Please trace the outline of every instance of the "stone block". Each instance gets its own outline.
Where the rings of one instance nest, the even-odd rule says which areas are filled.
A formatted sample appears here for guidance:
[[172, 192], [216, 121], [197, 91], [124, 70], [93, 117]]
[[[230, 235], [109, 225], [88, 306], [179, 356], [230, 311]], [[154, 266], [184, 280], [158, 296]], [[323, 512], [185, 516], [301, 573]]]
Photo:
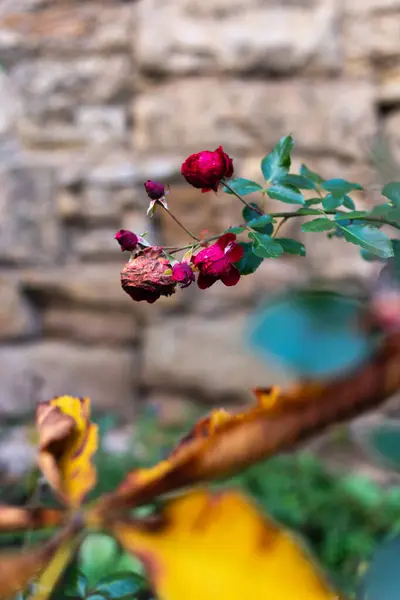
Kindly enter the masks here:
[[271, 365], [259, 361], [250, 351], [246, 351], [245, 335], [246, 319], [242, 313], [233, 313], [216, 319], [206, 319], [196, 316], [171, 318], [148, 328], [145, 333], [144, 359], [142, 374], [143, 381], [147, 386], [174, 391], [191, 390], [202, 395], [210, 402], [216, 402], [222, 397], [233, 399], [248, 399], [250, 389], [260, 386], [283, 383], [288, 381], [288, 374]]
[[57, 262], [63, 247], [62, 233], [60, 226], [55, 198], [57, 190], [57, 184], [55, 172], [52, 168], [43, 166], [17, 165], [0, 171], [0, 263], [47, 264]]
[[136, 148], [144, 152], [170, 151], [177, 146], [182, 153], [196, 152], [202, 149], [213, 149], [222, 144], [231, 155], [269, 151], [282, 135], [293, 134], [299, 151], [317, 154], [337, 154], [347, 158], [360, 158], [365, 152], [366, 140], [375, 133], [377, 125], [374, 107], [375, 95], [374, 86], [367, 82], [340, 81], [336, 80], [315, 82], [302, 80], [284, 81], [259, 81], [221, 80], [217, 86], [213, 78], [190, 78], [177, 82], [167, 83], [141, 95], [133, 108], [136, 125], [134, 141]]
[[0, 394], [0, 415], [5, 416], [15, 416], [34, 412], [36, 404], [39, 400], [45, 400], [57, 395], [66, 394], [91, 397], [93, 408], [99, 410], [110, 410], [128, 415], [133, 413], [135, 401], [135, 385], [137, 381], [137, 359], [134, 349], [95, 348], [59, 341], [44, 341], [36, 344], [0, 347], [0, 378], [2, 382]]
[[39, 334], [41, 330], [40, 318], [32, 305], [23, 294], [16, 278], [7, 275], [0, 275], [0, 340], [5, 340], [28, 339]]
[[197, 2], [178, 2], [166, 0], [161, 4], [156, 0], [142, 0], [138, 5], [138, 35], [136, 41], [136, 55], [140, 69], [153, 74], [173, 75], [192, 74], [212, 74], [220, 72], [237, 73], [274, 73], [285, 74], [303, 70], [329, 73], [338, 69], [340, 65], [339, 38], [336, 33], [337, 5], [333, 0], [321, 0], [316, 3], [264, 3], [244, 2], [228, 11], [220, 10], [218, 15], [214, 3], [207, 3], [201, 8]]

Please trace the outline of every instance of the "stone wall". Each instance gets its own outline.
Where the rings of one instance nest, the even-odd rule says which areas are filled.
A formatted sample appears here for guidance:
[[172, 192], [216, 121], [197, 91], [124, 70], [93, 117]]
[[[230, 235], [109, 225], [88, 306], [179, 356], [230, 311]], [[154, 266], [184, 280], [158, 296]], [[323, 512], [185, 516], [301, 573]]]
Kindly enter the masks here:
[[171, 184], [170, 206], [192, 230], [219, 232], [234, 222], [241, 208], [228, 196], [201, 193], [184, 184], [178, 172], [183, 158], [189, 153], [223, 144], [235, 160], [236, 174], [260, 179], [259, 160], [281, 136], [292, 132], [296, 139], [295, 167], [303, 160], [326, 176], [346, 176], [367, 185], [372, 200], [376, 176], [370, 164], [370, 142], [376, 133], [386, 133], [395, 154], [400, 155], [400, 0], [101, 0], [5, 0], [0, 5], [0, 135], [0, 419], [13, 420], [31, 412], [37, 400], [52, 394], [68, 393], [92, 396], [95, 408], [112, 409], [132, 419], [141, 402], [164, 402], [164, 406], [179, 407], [194, 400], [203, 403], [245, 400], [248, 388], [286, 379], [285, 374], [259, 362], [245, 350], [242, 333], [247, 312], [268, 292], [310, 276], [368, 276], [370, 265], [359, 261], [357, 249], [314, 233], [308, 240], [309, 259], [270, 261], [232, 290], [218, 284], [206, 293], [193, 288], [150, 306], [134, 303], [120, 290], [119, 273], [125, 259], [113, 237], [117, 229], [149, 230], [152, 241], [173, 244], [187, 239], [163, 213], [148, 224], [143, 181], [151, 177]]

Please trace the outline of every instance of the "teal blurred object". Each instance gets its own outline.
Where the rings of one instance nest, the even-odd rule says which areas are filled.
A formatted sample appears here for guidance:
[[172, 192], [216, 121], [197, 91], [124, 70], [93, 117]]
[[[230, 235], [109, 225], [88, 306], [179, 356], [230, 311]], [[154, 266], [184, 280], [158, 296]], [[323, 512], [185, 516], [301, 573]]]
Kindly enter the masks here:
[[357, 298], [331, 291], [313, 289], [288, 291], [274, 298], [261, 308], [250, 320], [248, 338], [250, 345], [261, 357], [269, 362], [274, 359], [301, 378], [325, 378], [355, 368], [366, 360], [375, 349], [377, 338], [361, 328], [362, 304]]
[[365, 575], [359, 592], [357, 596], [357, 600], [400, 600], [400, 535], [387, 540], [377, 548], [373, 556], [368, 570]]
[[376, 417], [373, 421], [365, 420], [364, 419], [354, 422], [351, 427], [353, 437], [370, 456], [372, 460], [396, 471], [400, 473], [400, 419], [389, 419], [382, 417]]

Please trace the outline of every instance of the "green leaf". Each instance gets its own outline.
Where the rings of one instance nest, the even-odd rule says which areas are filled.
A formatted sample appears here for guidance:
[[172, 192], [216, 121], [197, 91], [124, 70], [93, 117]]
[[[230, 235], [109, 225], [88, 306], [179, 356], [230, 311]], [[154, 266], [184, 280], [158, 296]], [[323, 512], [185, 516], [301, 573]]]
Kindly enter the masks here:
[[323, 199], [322, 203], [323, 207], [326, 211], [330, 211], [334, 210], [342, 205], [344, 198], [343, 196], [339, 196], [328, 193]]
[[303, 208], [301, 208], [296, 211], [296, 214], [303, 215], [321, 215], [321, 209]]
[[311, 206], [314, 205], [319, 204], [322, 202], [322, 198], [320, 197], [314, 197], [316, 198], [312, 198], [305, 201], [305, 205], [307, 206]]
[[400, 182], [393, 182], [385, 185], [382, 190], [382, 195], [388, 198], [396, 207], [400, 207]]
[[87, 595], [88, 589], [88, 582], [86, 577], [81, 573], [78, 574], [77, 589], [79, 594], [83, 599]]
[[114, 569], [118, 562], [122, 553], [115, 539], [107, 535], [99, 533], [91, 533], [85, 539], [80, 547], [79, 556], [79, 569], [87, 579], [89, 587], [93, 587], [102, 577], [104, 573], [108, 573]]
[[283, 254], [283, 249], [281, 245], [268, 235], [259, 233], [249, 233], [249, 238], [253, 240], [253, 245], [252, 250], [255, 255], [264, 258], [277, 258]]
[[286, 203], [295, 204], [299, 204], [304, 205], [305, 201], [303, 195], [298, 189], [293, 186], [277, 184], [269, 188], [267, 191], [268, 196], [273, 199], [279, 200]]
[[321, 176], [314, 172], [309, 169], [305, 164], [301, 164], [300, 169], [300, 175], [312, 180], [312, 181], [318, 185], [322, 184], [325, 181]]
[[244, 219], [246, 223], [250, 222], [251, 220], [259, 218], [263, 213], [262, 209], [255, 203], [254, 202], [249, 204], [250, 207], [254, 207], [255, 208], [250, 208], [247, 206], [243, 209], [242, 213], [243, 219]]
[[353, 200], [347, 195], [345, 195], [344, 198], [343, 202], [343, 206], [350, 210], [356, 210], [356, 206]]
[[244, 231], [245, 231], [245, 227], [241, 226], [233, 226], [229, 228], [223, 233], [234, 233], [236, 236]]
[[263, 308], [258, 311], [250, 323], [249, 336], [250, 343], [267, 362], [270, 366], [272, 357], [299, 376], [312, 379], [328, 377], [355, 368], [364, 362], [375, 348], [375, 343], [367, 332], [353, 326], [362, 308], [361, 303], [354, 297], [328, 291], [315, 289], [304, 289], [296, 290], [292, 289], [270, 300]]
[[115, 599], [126, 597], [132, 598], [143, 586], [144, 588], [145, 581], [140, 575], [130, 572], [123, 573], [115, 573], [101, 579], [96, 586], [95, 591], [98, 594], [107, 594], [108, 598]]
[[378, 261], [378, 262], [383, 260], [383, 259], [369, 252], [363, 248], [360, 248], [360, 254], [362, 258], [368, 262], [374, 262]]
[[294, 239], [290, 238], [275, 238], [277, 242], [281, 245], [284, 251], [289, 254], [304, 256], [306, 255], [306, 250], [303, 244]]
[[315, 189], [316, 185], [314, 181], [305, 177], [305, 176], [293, 174], [288, 174], [276, 180], [276, 183], [293, 186], [300, 189]]
[[369, 215], [368, 211], [362, 211], [354, 210], [356, 211], [343, 212], [345, 211], [341, 212], [338, 213], [334, 216], [335, 220], [347, 219], [348, 220], [355, 219], [359, 219], [360, 217], [364, 217]]
[[244, 252], [243, 256], [239, 262], [235, 263], [235, 265], [238, 269], [241, 275], [248, 275], [254, 273], [263, 261], [261, 257], [257, 256], [253, 253], [252, 248], [253, 244], [246, 242], [240, 242], [240, 244], [243, 248]]
[[270, 153], [262, 159], [261, 165], [261, 169], [266, 181], [271, 182], [275, 181], [275, 180], [288, 174], [291, 163], [291, 154], [294, 144], [293, 138], [290, 136], [285, 136], [275, 145], [271, 153]]
[[[251, 180], [246, 179], [242, 178], [236, 178], [238, 179], [233, 179], [229, 181], [229, 186], [240, 195], [243, 196], [248, 195], [255, 192], [259, 192], [263, 190], [263, 187], [259, 184]], [[225, 185], [223, 190], [228, 194], [232, 194], [233, 192], [229, 190]]]
[[377, 228], [369, 225], [352, 224], [348, 226], [338, 225], [343, 232], [346, 240], [362, 247], [371, 253], [383, 258], [389, 258], [394, 255], [391, 240], [381, 231]]
[[301, 228], [303, 232], [317, 232], [328, 231], [335, 228], [335, 223], [328, 218], [324, 217], [319, 218], [315, 219], [306, 223], [302, 224]]
[[273, 218], [269, 215], [262, 215], [248, 222], [248, 226], [257, 231], [264, 233], [268, 235], [272, 234], [273, 230]]
[[350, 191], [357, 190], [361, 190], [363, 189], [360, 184], [356, 183], [349, 182], [343, 179], [331, 179], [326, 181], [322, 185], [323, 189], [327, 190], [336, 196], [342, 196], [349, 193]]

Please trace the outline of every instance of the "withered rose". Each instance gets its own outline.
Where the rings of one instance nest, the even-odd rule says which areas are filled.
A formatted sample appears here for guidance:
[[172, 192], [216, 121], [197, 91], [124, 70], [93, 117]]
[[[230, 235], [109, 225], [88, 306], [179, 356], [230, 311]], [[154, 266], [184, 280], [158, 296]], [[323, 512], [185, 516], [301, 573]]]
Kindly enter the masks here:
[[162, 255], [162, 247], [152, 246], [138, 253], [138, 255], [127, 263], [121, 273], [121, 284], [124, 291], [135, 301], [145, 301], [149, 303], [153, 303], [162, 296], [168, 296], [173, 294], [175, 290], [176, 284], [172, 277], [172, 268], [167, 258]]
[[212, 190], [217, 191], [222, 179], [225, 178], [231, 178], [234, 172], [232, 159], [224, 151], [221, 145], [214, 151], [204, 151], [189, 156], [184, 162], [181, 167], [181, 173], [190, 184], [196, 188], [201, 188], [203, 193]]

